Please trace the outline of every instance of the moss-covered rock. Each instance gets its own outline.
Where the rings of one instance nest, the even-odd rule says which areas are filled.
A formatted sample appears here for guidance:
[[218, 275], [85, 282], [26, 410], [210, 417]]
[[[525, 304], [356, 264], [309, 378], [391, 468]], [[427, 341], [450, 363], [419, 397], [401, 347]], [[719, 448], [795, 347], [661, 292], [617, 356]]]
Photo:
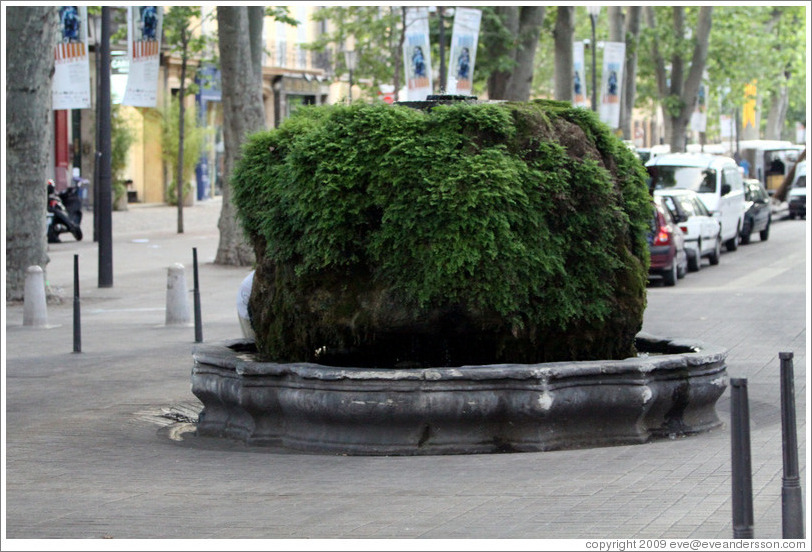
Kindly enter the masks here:
[[589, 111], [556, 102], [538, 101], [525, 103], [492, 102], [440, 105], [428, 111], [388, 105], [321, 106], [300, 109], [277, 129], [256, 134], [249, 140], [231, 180], [240, 219], [256, 250], [257, 267], [250, 304], [258, 349], [263, 359], [371, 366], [426, 366], [623, 358], [634, 354], [634, 337], [641, 328], [645, 303], [648, 251], [645, 236], [651, 211], [643, 168], [633, 154]]

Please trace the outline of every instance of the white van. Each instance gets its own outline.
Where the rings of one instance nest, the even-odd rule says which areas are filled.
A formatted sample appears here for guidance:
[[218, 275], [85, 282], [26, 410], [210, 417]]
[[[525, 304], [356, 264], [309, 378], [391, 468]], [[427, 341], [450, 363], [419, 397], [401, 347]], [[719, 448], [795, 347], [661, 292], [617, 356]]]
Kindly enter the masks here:
[[727, 249], [732, 252], [738, 248], [739, 236], [743, 223], [745, 208], [745, 192], [742, 174], [734, 160], [729, 157], [706, 154], [674, 153], [659, 156], [650, 160], [645, 164], [649, 175], [649, 188], [652, 192], [659, 189], [677, 188], [688, 189], [698, 193], [706, 207], [721, 224], [721, 235]]
[[792, 220], [798, 217], [806, 219], [806, 160], [797, 163], [793, 182], [789, 190], [787, 198], [789, 210], [789, 216]]

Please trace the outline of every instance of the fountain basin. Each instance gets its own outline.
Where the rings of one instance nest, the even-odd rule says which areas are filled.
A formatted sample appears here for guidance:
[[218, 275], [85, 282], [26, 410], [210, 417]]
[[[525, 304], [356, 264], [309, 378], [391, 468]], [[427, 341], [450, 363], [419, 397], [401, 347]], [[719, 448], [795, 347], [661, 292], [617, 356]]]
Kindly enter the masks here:
[[727, 387], [726, 350], [703, 342], [667, 339], [640, 333], [634, 342], [641, 356], [621, 360], [489, 365], [409, 369], [340, 367], [306, 363], [280, 363], [256, 361], [254, 343], [243, 339], [196, 345], [193, 352], [192, 391], [204, 405], [197, 424], [197, 435], [231, 438], [249, 445], [282, 447], [310, 453], [361, 455], [427, 455], [543, 451], [645, 443], [653, 439], [690, 435], [710, 430], [721, 425], [714, 406]]

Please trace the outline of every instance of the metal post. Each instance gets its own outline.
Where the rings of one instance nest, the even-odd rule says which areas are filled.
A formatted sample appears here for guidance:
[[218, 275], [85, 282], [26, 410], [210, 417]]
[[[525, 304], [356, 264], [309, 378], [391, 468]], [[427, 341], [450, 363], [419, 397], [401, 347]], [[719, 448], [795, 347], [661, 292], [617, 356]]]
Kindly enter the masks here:
[[[100, 184], [99, 173], [99, 169], [101, 162], [101, 154], [98, 150], [94, 156], [93, 194], [93, 239], [94, 243], [98, 243], [99, 227], [99, 190]], [[97, 141], [100, 145], [100, 140], [98, 136], [98, 129], [97, 130]], [[97, 108], [97, 121], [99, 120], [98, 113], [98, 105]]]
[[199, 343], [203, 341], [200, 298], [198, 270], [197, 249], [193, 247], [193, 281], [194, 285], [193, 294], [195, 328], [195, 342]]
[[731, 392], [731, 438], [732, 460], [732, 503], [733, 535], [734, 539], [748, 539], [754, 537], [753, 528], [752, 474], [750, 446], [749, 410], [746, 378], [730, 378]]
[[783, 463], [782, 494], [782, 536], [786, 539], [804, 539], [803, 509], [798, 464], [796, 419], [794, 382], [793, 352], [780, 352], [779, 356], [781, 365], [781, 405], [782, 427]]
[[73, 352], [77, 353], [81, 352], [81, 330], [80, 307], [79, 274], [79, 254], [74, 254], [74, 288], [73, 311]]
[[98, 212], [99, 216], [98, 283], [99, 288], [113, 287], [112, 238], [112, 194], [111, 139], [111, 84], [110, 71], [111, 57], [110, 52], [111, 8], [103, 5], [102, 10], [100, 58], [100, 65], [98, 97], [99, 107], [99, 133], [100, 143], [98, 147], [101, 154], [99, 168], [99, 191], [98, 195], [99, 203]]

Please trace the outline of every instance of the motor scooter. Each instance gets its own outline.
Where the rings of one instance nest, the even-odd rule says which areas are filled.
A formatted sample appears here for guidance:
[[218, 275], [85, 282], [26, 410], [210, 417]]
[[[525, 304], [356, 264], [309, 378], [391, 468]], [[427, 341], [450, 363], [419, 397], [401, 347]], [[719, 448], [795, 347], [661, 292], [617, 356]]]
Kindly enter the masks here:
[[[54, 183], [50, 180], [47, 187], [48, 195], [48, 204], [47, 209], [50, 214], [47, 232], [48, 243], [61, 243], [59, 235], [65, 232], [70, 232], [78, 242], [84, 237], [80, 226], [82, 213], [81, 208], [81, 199], [78, 192], [78, 188], [74, 187], [69, 188], [62, 192], [56, 193]], [[68, 209], [63, 201], [64, 196], [72, 210]]]

